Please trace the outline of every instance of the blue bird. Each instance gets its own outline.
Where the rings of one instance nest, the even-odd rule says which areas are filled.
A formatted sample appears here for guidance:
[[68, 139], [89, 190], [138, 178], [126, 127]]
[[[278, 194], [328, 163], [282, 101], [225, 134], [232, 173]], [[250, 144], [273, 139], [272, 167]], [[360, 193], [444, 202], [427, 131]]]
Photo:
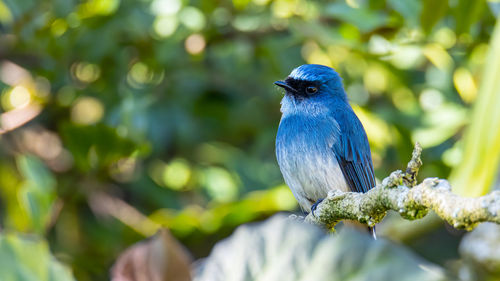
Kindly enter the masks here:
[[[290, 188], [302, 209], [306, 211], [313, 211], [318, 203], [325, 198], [330, 190], [338, 189], [343, 191], [366, 192], [375, 186], [375, 181], [370, 149], [366, 133], [363, 126], [350, 106], [340, 77], [336, 71], [327, 66], [312, 64], [307, 64], [295, 68], [284, 81], [276, 81], [275, 84], [285, 89], [285, 94], [281, 102], [281, 109], [282, 115], [276, 139], [276, 155], [280, 169], [285, 181]], [[375, 237], [375, 228], [369, 228], [370, 233]]]

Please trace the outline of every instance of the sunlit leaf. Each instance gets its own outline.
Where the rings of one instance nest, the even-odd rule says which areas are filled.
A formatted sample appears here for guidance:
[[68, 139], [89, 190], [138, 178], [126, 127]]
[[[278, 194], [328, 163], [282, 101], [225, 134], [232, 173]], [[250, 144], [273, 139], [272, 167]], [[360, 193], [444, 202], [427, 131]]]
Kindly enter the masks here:
[[467, 122], [467, 110], [458, 106], [448, 105], [450, 104], [440, 106], [434, 110], [427, 113], [424, 118], [425, 127], [421, 128], [417, 128], [413, 131], [412, 138], [414, 142], [418, 142], [425, 148], [435, 146], [440, 144], [456, 134]]
[[12, 20], [12, 14], [10, 10], [6, 4], [1, 1], [0, 2], [0, 23], [10, 23]]
[[51, 216], [52, 206], [56, 197], [55, 189], [56, 185], [55, 179], [51, 173], [38, 158], [31, 156], [20, 156], [18, 159], [18, 163], [19, 169], [24, 176], [25, 180], [18, 192], [18, 199], [23, 210], [31, 222], [31, 228], [39, 233], [43, 233]]
[[1, 233], [0, 236], [0, 275], [2, 281], [68, 281], [75, 280], [72, 275], [70, 270], [59, 262], [51, 255], [47, 242], [35, 236], [27, 236]]
[[498, 78], [500, 74], [500, 21], [497, 21], [491, 41], [491, 45], [486, 63], [483, 70], [484, 76], [480, 85], [477, 101], [474, 106], [470, 125], [467, 130], [463, 150], [464, 151], [463, 158], [459, 166], [454, 169], [450, 177], [454, 191], [461, 195], [472, 196], [479, 196], [487, 193], [492, 187], [493, 183], [497, 176], [500, 158], [500, 130], [496, 129], [500, 127], [500, 95], [500, 85]]

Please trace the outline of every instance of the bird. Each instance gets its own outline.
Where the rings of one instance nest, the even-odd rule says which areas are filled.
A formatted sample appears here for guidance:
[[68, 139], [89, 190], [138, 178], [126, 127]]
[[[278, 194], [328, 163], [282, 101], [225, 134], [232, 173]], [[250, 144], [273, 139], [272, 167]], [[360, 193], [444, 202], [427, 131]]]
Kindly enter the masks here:
[[[350, 105], [340, 76], [334, 69], [327, 66], [315, 64], [304, 64], [294, 69], [285, 80], [276, 81], [275, 84], [285, 90], [280, 109], [282, 114], [276, 137], [276, 157], [283, 177], [302, 209], [307, 212], [314, 211], [318, 203], [326, 197], [329, 191], [336, 190], [365, 193], [376, 185], [370, 147], [365, 129]], [[368, 230], [376, 240], [375, 227], [368, 227]]]

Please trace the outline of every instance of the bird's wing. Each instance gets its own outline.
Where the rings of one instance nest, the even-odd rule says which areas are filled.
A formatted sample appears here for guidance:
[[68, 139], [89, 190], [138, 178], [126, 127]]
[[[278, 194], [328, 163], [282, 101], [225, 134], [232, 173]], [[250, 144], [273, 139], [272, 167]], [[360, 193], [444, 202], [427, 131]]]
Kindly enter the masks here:
[[335, 118], [339, 124], [341, 136], [339, 140], [333, 145], [333, 149], [340, 167], [348, 185], [353, 192], [366, 192], [375, 186], [375, 181], [370, 149], [366, 134], [361, 123], [350, 107], [348, 110], [338, 110]]

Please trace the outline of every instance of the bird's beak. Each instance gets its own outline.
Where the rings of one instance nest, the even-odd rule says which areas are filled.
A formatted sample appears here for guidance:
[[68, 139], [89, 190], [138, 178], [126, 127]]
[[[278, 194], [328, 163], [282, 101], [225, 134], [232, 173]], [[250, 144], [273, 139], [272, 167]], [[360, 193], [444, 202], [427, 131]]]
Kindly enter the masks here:
[[296, 93], [297, 93], [297, 90], [292, 87], [284, 81], [279, 80], [279, 81], [274, 82], [274, 84], [285, 89], [287, 92]]

